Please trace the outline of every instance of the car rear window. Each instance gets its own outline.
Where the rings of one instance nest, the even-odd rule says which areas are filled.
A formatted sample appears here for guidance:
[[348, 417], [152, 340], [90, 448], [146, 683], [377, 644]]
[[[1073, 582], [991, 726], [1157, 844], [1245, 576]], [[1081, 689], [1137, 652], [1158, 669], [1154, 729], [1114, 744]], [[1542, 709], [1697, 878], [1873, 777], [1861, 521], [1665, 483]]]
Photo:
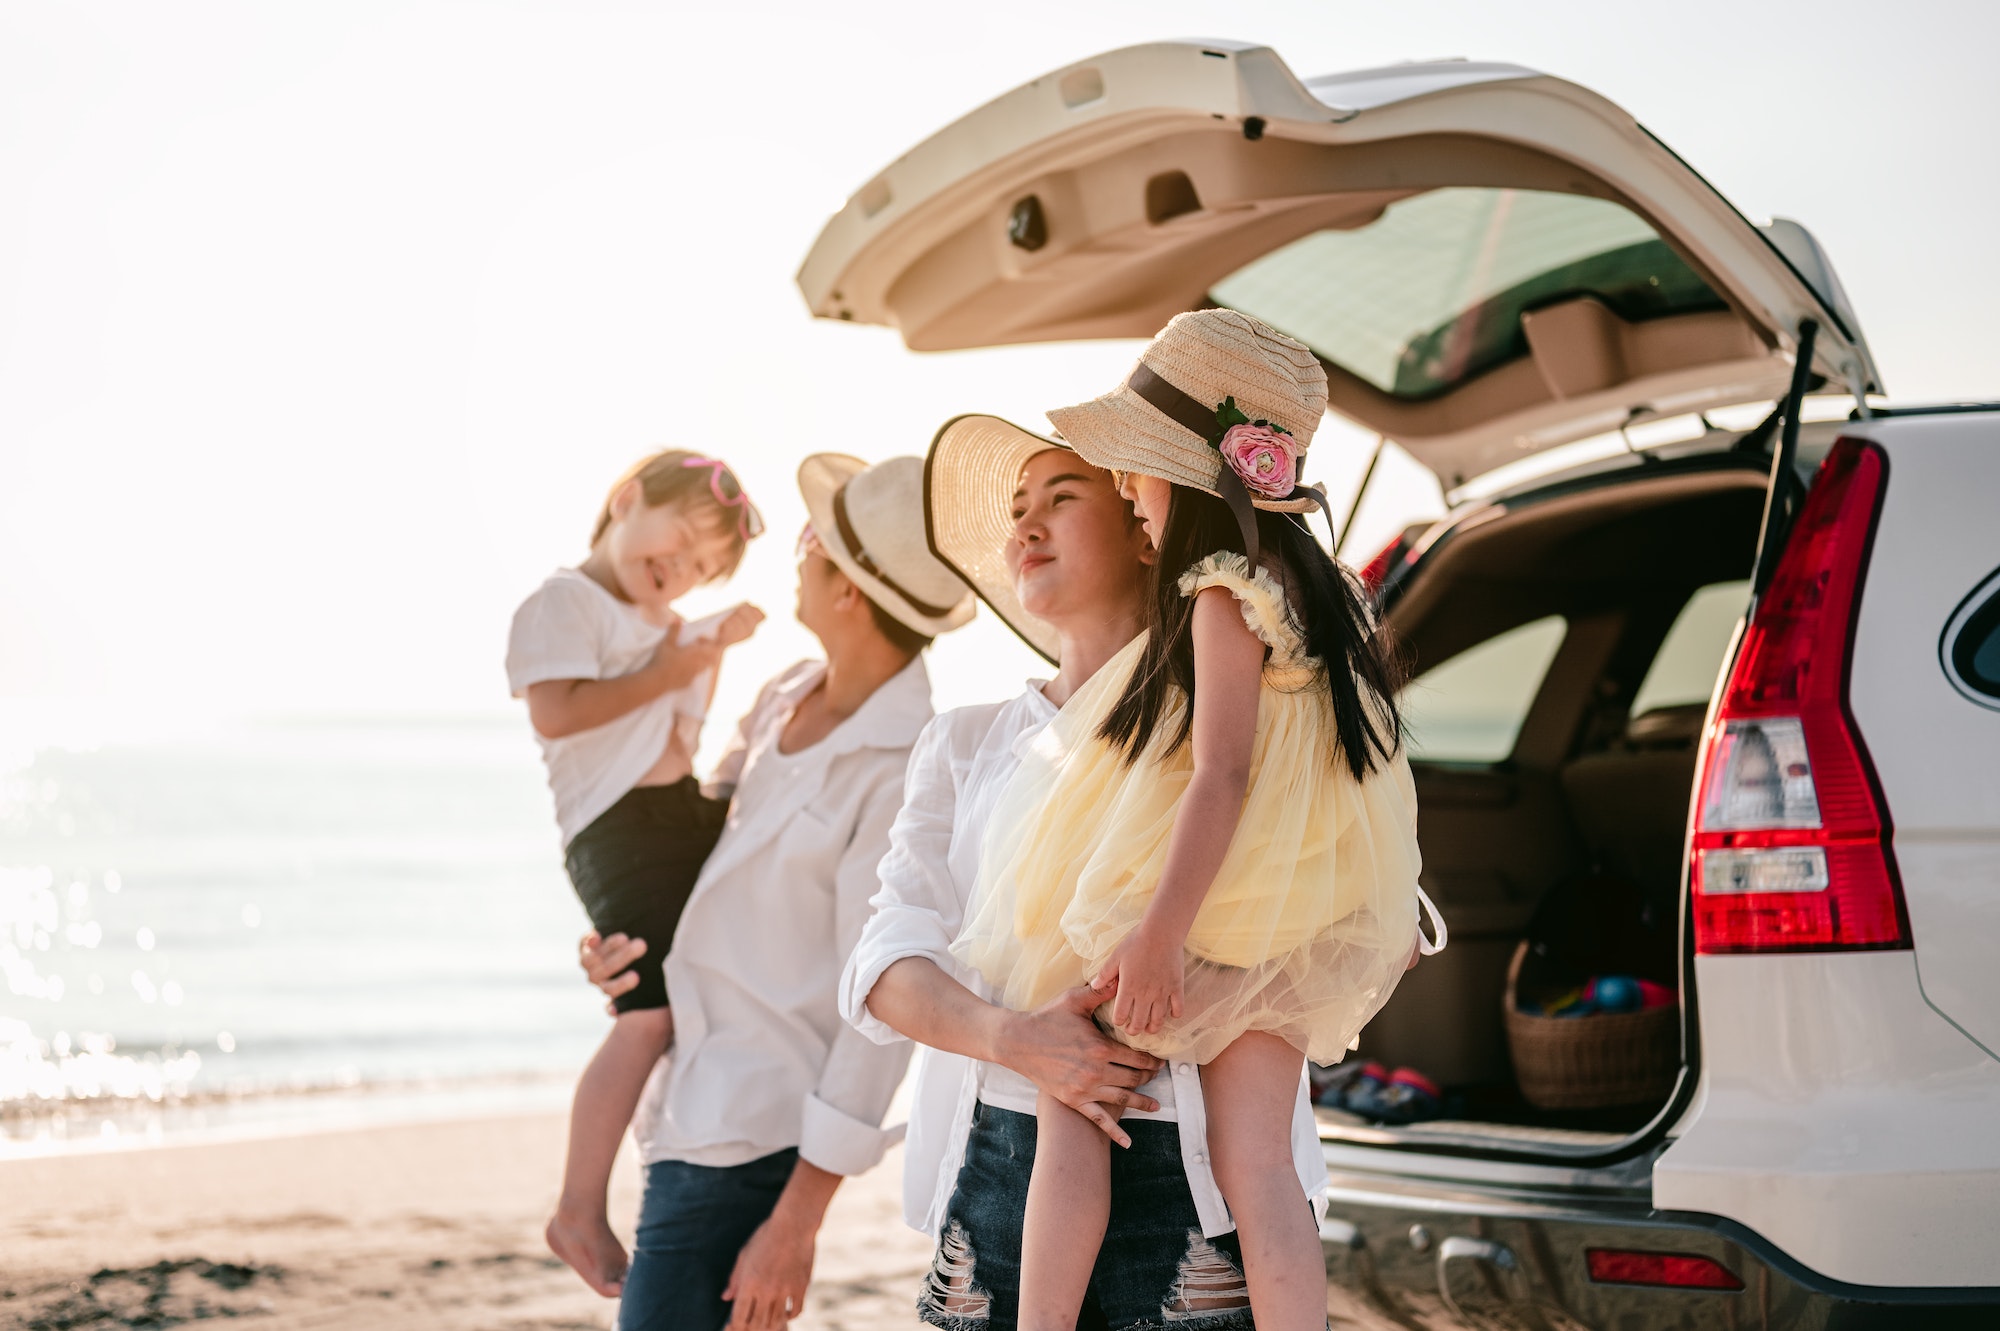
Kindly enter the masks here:
[[1392, 204], [1365, 226], [1312, 233], [1245, 266], [1215, 285], [1210, 299], [1263, 320], [1309, 344], [1323, 358], [1398, 399], [1430, 399], [1493, 367], [1528, 353], [1521, 313], [1579, 296], [1593, 296], [1629, 322], [1726, 307], [1724, 301], [1639, 216], [1618, 203], [1583, 196], [1521, 189], [1454, 187], [1430, 191]]
[[1567, 631], [1567, 620], [1551, 615], [1502, 633], [1427, 669], [1408, 685], [1399, 699], [1407, 728], [1409, 756], [1415, 761], [1454, 763], [1495, 763], [1511, 755], [1523, 723]]
[[1705, 703], [1710, 699], [1733, 629], [1750, 602], [1750, 582], [1743, 580], [1712, 584], [1695, 591], [1676, 618], [1633, 698], [1630, 715], [1637, 716], [1661, 708]]

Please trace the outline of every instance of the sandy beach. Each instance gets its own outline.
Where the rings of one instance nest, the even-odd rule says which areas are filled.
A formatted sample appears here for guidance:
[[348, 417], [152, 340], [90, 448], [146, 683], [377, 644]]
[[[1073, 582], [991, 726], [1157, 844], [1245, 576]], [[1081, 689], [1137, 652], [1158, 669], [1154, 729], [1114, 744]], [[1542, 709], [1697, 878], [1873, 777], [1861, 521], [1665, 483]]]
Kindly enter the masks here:
[[[539, 1232], [558, 1182], [564, 1126], [561, 1115], [538, 1114], [0, 1161], [0, 1327], [42, 1331], [76, 1328], [158, 1327], [254, 1315], [259, 1326], [334, 1329], [480, 1331], [611, 1327], [615, 1310], [546, 1253]], [[851, 1331], [915, 1325], [911, 1307], [930, 1246], [900, 1221], [900, 1152], [842, 1188], [822, 1233], [814, 1284], [798, 1328]], [[629, 1147], [615, 1175], [611, 1206], [614, 1223], [629, 1240], [640, 1176]]]

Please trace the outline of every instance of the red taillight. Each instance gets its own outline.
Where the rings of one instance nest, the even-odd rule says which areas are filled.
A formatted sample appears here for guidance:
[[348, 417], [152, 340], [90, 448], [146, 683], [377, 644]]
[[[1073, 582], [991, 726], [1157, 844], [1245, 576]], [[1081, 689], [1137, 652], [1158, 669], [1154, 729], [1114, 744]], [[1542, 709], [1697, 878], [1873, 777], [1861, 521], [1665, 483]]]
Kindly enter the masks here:
[[1888, 465], [1879, 447], [1842, 438], [1824, 461], [1744, 638], [1723, 694], [1704, 759], [1704, 776], [1694, 823], [1692, 867], [1696, 950], [1703, 953], [1908, 947], [1908, 930], [1889, 845], [1890, 820], [1846, 698], [1853, 624]]
[[1586, 1250], [1590, 1278], [1594, 1282], [1735, 1291], [1743, 1288], [1742, 1281], [1718, 1262], [1700, 1255], [1591, 1248]]
[[1380, 591], [1405, 544], [1403, 536], [1399, 534], [1358, 570], [1357, 576], [1371, 592]]

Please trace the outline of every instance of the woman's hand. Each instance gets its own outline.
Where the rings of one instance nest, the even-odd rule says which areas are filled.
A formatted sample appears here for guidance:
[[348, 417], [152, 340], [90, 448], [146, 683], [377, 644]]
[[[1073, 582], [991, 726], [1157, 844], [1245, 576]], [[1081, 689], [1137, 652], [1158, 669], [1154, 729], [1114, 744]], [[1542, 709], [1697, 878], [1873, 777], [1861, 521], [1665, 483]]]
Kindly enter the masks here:
[[1112, 1025], [1131, 1034], [1155, 1034], [1168, 1019], [1183, 1015], [1184, 983], [1184, 943], [1166, 930], [1141, 923], [1115, 948], [1092, 986], [1101, 996], [1113, 1000]]
[[[613, 1000], [639, 984], [639, 977], [629, 969], [648, 950], [644, 939], [632, 939], [620, 932], [603, 939], [593, 930], [583, 936], [579, 944], [579, 963], [589, 981]], [[615, 1004], [607, 1003], [607, 1012], [616, 1015]]]
[[1103, 1034], [1091, 1017], [1108, 995], [1087, 986], [1078, 986], [1038, 1010], [1027, 1012], [999, 1011], [1005, 1020], [990, 1059], [1013, 1070], [1089, 1119], [1117, 1144], [1130, 1147], [1130, 1139], [1106, 1107], [1155, 1111], [1159, 1103], [1137, 1091], [1162, 1066], [1162, 1060], [1123, 1045]]

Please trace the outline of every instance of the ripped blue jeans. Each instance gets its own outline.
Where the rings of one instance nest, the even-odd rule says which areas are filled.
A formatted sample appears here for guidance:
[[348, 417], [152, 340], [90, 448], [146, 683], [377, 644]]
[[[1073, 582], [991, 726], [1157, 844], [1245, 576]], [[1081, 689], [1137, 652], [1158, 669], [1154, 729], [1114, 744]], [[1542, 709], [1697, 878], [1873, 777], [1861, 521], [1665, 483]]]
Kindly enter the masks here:
[[[1235, 1234], [1204, 1238], [1182, 1162], [1177, 1124], [1128, 1118], [1123, 1124], [1134, 1145], [1112, 1151], [1111, 1215], [1078, 1325], [1080, 1331], [1146, 1331], [1169, 1327], [1195, 1331], [1249, 1331], [1254, 1328]], [[932, 1268], [918, 1296], [920, 1320], [946, 1331], [1014, 1331], [1017, 1316], [1023, 1223], [1036, 1139], [1035, 1117], [979, 1104]]]

